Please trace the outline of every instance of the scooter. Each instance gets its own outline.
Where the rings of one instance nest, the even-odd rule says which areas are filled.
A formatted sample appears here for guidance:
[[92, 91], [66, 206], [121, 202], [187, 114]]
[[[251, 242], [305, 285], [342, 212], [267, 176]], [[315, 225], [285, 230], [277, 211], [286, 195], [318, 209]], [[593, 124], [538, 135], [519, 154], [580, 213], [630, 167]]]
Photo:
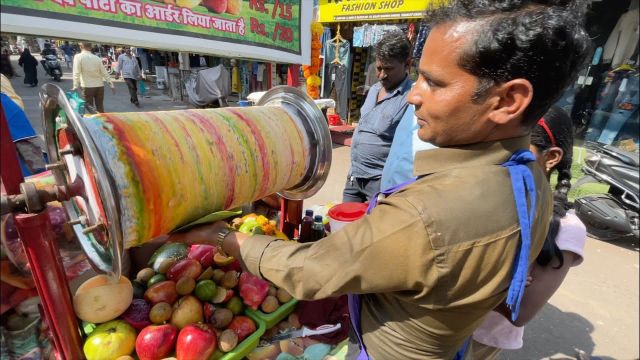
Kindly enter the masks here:
[[609, 241], [628, 236], [633, 236], [637, 239], [639, 235], [640, 223], [639, 215], [640, 205], [639, 178], [639, 154], [625, 151], [612, 146], [596, 143], [586, 143], [587, 154], [582, 169], [584, 176], [578, 180], [573, 187], [577, 188], [586, 183], [599, 183], [608, 185], [608, 192], [604, 194], [588, 195], [575, 199], [574, 206], [576, 214], [586, 226], [587, 232], [591, 237], [605, 241]]
[[42, 60], [42, 64], [45, 70], [48, 75], [52, 76], [55, 81], [60, 81], [62, 76], [62, 71], [60, 63], [56, 55], [50, 55], [52, 54], [44, 56], [44, 60]]

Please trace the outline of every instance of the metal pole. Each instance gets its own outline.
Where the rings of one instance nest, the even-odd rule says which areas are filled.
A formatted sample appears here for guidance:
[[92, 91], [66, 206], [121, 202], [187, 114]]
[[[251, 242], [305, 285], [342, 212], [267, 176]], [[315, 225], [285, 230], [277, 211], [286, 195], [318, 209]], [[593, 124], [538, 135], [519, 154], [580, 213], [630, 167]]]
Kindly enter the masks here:
[[49, 328], [52, 334], [55, 347], [63, 359], [70, 360], [83, 359], [82, 340], [72, 303], [70, 291], [55, 239], [52, 235], [53, 233], [47, 211], [34, 214], [17, 214], [15, 218], [16, 226], [25, 250], [35, 282], [36, 288], [41, 300], [45, 315], [49, 323]]

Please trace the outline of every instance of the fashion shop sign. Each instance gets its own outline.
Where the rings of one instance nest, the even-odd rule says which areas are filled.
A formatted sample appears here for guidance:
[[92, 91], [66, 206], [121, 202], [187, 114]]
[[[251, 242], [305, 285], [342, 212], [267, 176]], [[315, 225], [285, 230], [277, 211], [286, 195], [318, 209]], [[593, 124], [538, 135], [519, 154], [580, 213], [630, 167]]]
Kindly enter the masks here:
[[326, 23], [330, 22], [353, 21], [362, 21], [366, 20], [370, 21], [392, 19], [421, 18], [427, 5], [431, 1], [401, 0], [320, 0], [320, 21]]
[[312, 0], [185, 0], [181, 1], [165, 0], [1, 0], [3, 31], [46, 36], [55, 36], [160, 49], [253, 58], [293, 63], [303, 63], [308, 54], [308, 46], [300, 46], [308, 42], [312, 7]]

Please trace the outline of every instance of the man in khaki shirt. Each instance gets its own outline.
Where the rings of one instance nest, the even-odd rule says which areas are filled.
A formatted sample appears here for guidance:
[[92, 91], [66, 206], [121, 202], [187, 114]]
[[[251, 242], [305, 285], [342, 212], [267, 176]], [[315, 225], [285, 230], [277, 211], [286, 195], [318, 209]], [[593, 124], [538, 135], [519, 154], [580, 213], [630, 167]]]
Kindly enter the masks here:
[[82, 97], [85, 101], [85, 105], [89, 111], [94, 107], [100, 113], [104, 113], [104, 86], [103, 82], [107, 82], [115, 95], [115, 89], [110, 76], [102, 63], [102, 60], [91, 52], [91, 43], [80, 43], [81, 53], [75, 56], [73, 60], [73, 91], [80, 88]]
[[[300, 299], [318, 299], [350, 293], [362, 294], [360, 331], [368, 354], [371, 359], [451, 359], [488, 312], [504, 302], [514, 271], [514, 259], [522, 241], [509, 171], [501, 165], [518, 149], [529, 149], [529, 130], [572, 80], [588, 49], [588, 37], [582, 26], [583, 15], [574, 7], [549, 7], [534, 1], [508, 1], [495, 2], [464, 0], [451, 2], [446, 7], [428, 11], [427, 21], [433, 27], [424, 48], [419, 68], [420, 75], [407, 100], [416, 107], [420, 138], [441, 148], [416, 154], [414, 172], [418, 180], [384, 199], [366, 217], [315, 243], [300, 244], [282, 241], [266, 236], [248, 236], [226, 230], [222, 221], [171, 238], [189, 243], [207, 242], [219, 245], [223, 251], [238, 258], [247, 270], [268, 280]], [[531, 161], [528, 165], [535, 182], [535, 213], [531, 226], [531, 244], [528, 263], [535, 259], [544, 241], [552, 211], [550, 188], [540, 168]]]

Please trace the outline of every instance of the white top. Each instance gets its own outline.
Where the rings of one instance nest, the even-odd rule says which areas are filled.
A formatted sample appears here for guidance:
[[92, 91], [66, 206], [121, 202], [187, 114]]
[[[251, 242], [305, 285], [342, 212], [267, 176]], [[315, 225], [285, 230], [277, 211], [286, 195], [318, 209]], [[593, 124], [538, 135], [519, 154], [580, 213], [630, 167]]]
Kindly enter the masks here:
[[[473, 339], [483, 344], [497, 348], [510, 350], [522, 348], [523, 340], [524, 327], [517, 327], [510, 323], [511, 322], [498, 312], [491, 311], [485, 318], [482, 324], [477, 328], [473, 334]], [[574, 213], [570, 210], [560, 221], [560, 228], [556, 239], [556, 243], [559, 249], [563, 251], [569, 251], [578, 255], [570, 266], [576, 266], [583, 262], [583, 253], [586, 240], [586, 229], [584, 225]]]
[[103, 65], [101, 59], [89, 51], [83, 50], [82, 52], [74, 57], [73, 66], [73, 87], [74, 89], [82, 87], [86, 88], [104, 87], [103, 81], [106, 81], [112, 89], [113, 87], [110, 76]]

